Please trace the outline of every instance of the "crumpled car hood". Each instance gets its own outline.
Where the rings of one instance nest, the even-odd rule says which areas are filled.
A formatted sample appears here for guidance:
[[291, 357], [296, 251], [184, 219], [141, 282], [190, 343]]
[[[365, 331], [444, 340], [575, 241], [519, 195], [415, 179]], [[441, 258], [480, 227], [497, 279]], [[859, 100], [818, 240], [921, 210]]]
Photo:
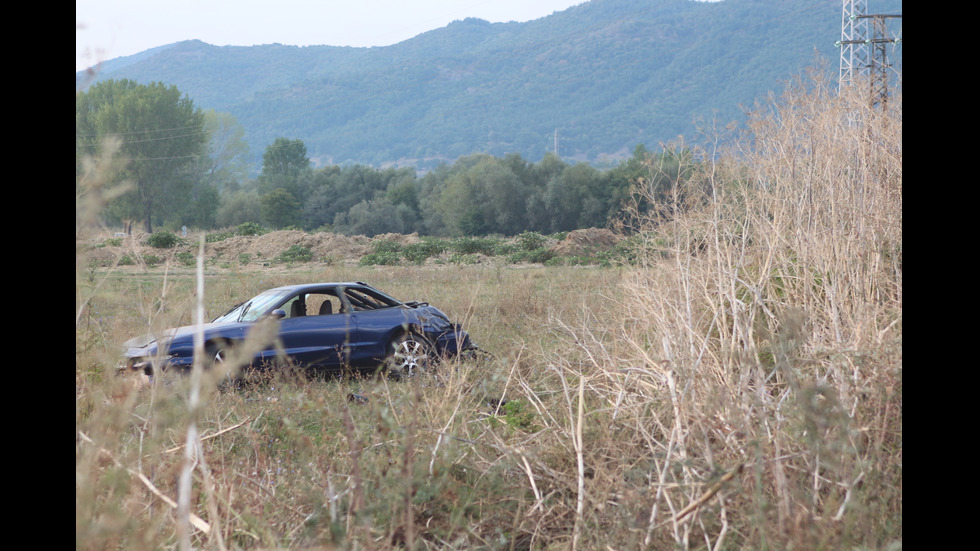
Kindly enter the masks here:
[[[173, 328], [168, 328], [156, 334], [147, 333], [129, 340], [123, 343], [124, 348], [129, 349], [135, 349], [144, 348], [158, 341], [163, 342], [169, 342], [177, 338], [184, 337], [192, 338], [194, 332], [197, 326], [190, 325]], [[205, 331], [209, 328], [220, 324], [206, 323], [201, 325]]]

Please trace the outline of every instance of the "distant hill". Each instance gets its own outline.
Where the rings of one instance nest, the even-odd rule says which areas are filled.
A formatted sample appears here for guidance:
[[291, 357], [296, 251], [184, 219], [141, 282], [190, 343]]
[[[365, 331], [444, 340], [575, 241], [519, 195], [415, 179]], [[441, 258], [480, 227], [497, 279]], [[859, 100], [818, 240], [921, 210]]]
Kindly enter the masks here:
[[[783, 82], [822, 59], [833, 74], [837, 74], [842, 7], [839, 0], [725, 0], [713, 3], [684, 0], [594, 0], [527, 23], [492, 23], [468, 18], [391, 46], [370, 48], [270, 45], [220, 48], [196, 40], [172, 44], [103, 63], [93, 80], [128, 78], [143, 83], [158, 81], [175, 85], [201, 108], [231, 113], [241, 122], [257, 164], [266, 146], [279, 137], [303, 140], [314, 164], [414, 165], [424, 169], [477, 151], [499, 156], [515, 152], [534, 163], [555, 147], [555, 133], [562, 158], [600, 163], [625, 158], [641, 142], [651, 148], [682, 135], [690, 141], [697, 136], [697, 120], [741, 121], [741, 107], [780, 89]], [[901, 13], [901, 1], [869, 2], [872, 13]], [[901, 47], [889, 51], [889, 59], [901, 71]], [[76, 74], [76, 87], [94, 77], [84, 71]], [[890, 21], [890, 32], [901, 33], [901, 19]]]

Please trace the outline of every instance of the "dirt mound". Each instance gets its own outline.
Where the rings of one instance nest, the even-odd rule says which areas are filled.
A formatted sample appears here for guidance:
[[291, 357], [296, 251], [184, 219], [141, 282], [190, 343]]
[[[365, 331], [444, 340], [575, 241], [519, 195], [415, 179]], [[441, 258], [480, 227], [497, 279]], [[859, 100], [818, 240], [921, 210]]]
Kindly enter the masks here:
[[349, 258], [358, 258], [369, 252], [371, 239], [365, 236], [348, 236], [324, 232], [311, 234], [298, 230], [285, 230], [272, 232], [257, 236], [237, 236], [205, 245], [205, 256], [229, 259], [235, 259], [246, 254], [257, 260], [272, 260], [295, 245], [307, 248], [313, 253], [314, 259], [322, 260], [331, 259], [341, 260]]
[[554, 249], [555, 253], [560, 256], [585, 256], [614, 247], [622, 239], [609, 229], [589, 228], [570, 232]]
[[[254, 236], [233, 236], [220, 241], [205, 244], [205, 257], [211, 267], [226, 265], [234, 268], [269, 266], [280, 256], [294, 246], [304, 247], [312, 252], [312, 260], [316, 262], [355, 264], [363, 257], [372, 252], [375, 241], [391, 241], [403, 246], [422, 242], [418, 234], [385, 234], [369, 237], [361, 235], [349, 236], [329, 232], [309, 233], [299, 230], [282, 230]], [[156, 263], [178, 255], [196, 254], [200, 236], [188, 235], [177, 249], [155, 249], [146, 244], [146, 234], [121, 237], [107, 233], [94, 239], [85, 250], [86, 261], [98, 266], [113, 266], [118, 260], [128, 257], [127, 265], [143, 269], [144, 259], [155, 258]], [[591, 228], [572, 231], [559, 243], [549, 237], [544, 245], [560, 256], [591, 256], [613, 248], [622, 238], [608, 229]]]

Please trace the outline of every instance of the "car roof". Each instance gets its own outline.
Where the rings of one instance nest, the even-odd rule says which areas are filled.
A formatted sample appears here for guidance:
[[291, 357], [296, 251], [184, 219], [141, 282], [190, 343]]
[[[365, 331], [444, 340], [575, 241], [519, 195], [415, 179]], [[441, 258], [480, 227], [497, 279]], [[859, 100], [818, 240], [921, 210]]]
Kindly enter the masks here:
[[351, 281], [349, 282], [332, 282], [312, 283], [288, 285], [269, 289], [269, 291], [278, 290], [285, 290], [294, 291], [308, 289], [327, 287], [364, 287], [374, 289], [374, 288], [363, 282]]

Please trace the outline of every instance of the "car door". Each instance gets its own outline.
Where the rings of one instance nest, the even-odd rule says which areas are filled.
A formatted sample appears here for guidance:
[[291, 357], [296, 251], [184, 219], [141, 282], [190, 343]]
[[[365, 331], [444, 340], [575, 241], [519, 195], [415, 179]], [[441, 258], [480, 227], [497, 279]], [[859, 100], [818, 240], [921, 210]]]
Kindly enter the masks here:
[[341, 303], [338, 297], [331, 291], [306, 292], [291, 298], [282, 306], [287, 316], [279, 321], [279, 339], [284, 353], [299, 366], [336, 369], [342, 367], [349, 361], [356, 333], [356, 320], [340, 308]]
[[388, 345], [393, 335], [398, 329], [412, 324], [413, 319], [402, 305], [389, 297], [366, 288], [346, 288], [343, 294], [345, 301], [345, 307], [351, 319], [351, 326], [355, 329], [351, 340], [350, 361], [352, 365], [363, 366], [371, 365], [383, 360], [387, 352]]

